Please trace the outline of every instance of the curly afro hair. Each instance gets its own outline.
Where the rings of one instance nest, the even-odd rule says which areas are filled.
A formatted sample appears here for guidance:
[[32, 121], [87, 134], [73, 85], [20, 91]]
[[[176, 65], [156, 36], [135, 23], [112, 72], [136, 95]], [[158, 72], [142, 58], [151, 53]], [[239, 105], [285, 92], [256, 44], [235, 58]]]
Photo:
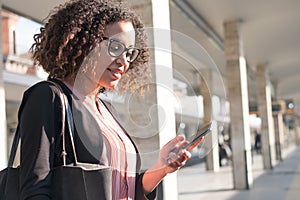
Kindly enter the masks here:
[[32, 52], [34, 63], [41, 66], [45, 71], [49, 73], [49, 77], [64, 79], [68, 77], [75, 78], [78, 71], [86, 56], [98, 45], [103, 41], [104, 30], [107, 25], [115, 22], [124, 21], [128, 21], [132, 23], [135, 30], [136, 46], [141, 49], [141, 53], [135, 61], [130, 64], [130, 68], [122, 77], [118, 86], [120, 92], [132, 91], [130, 92], [142, 91], [151, 78], [151, 74], [149, 66], [149, 51], [147, 47], [147, 40], [144, 26], [139, 17], [121, 2], [110, 2], [106, 0], [72, 0], [55, 8], [54, 8], [47, 18], [48, 20], [43, 27], [40, 28], [40, 33], [34, 35], [34, 42], [30, 50]]

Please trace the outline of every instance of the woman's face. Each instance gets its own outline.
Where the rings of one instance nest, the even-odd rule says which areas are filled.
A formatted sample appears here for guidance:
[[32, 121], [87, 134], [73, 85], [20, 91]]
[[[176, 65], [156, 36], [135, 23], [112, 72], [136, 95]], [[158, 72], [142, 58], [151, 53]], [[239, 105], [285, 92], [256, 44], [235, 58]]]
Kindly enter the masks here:
[[[104, 31], [105, 40], [101, 42], [100, 46], [95, 48], [89, 57], [89, 59], [94, 60], [96, 66], [92, 66], [93, 70], [89, 70], [86, 72], [87, 78], [99, 87], [104, 87], [107, 89], [114, 89], [117, 85], [122, 76], [129, 68], [130, 62], [126, 56], [126, 48], [134, 47], [135, 43], [135, 31], [131, 22], [125, 22], [121, 21], [123, 22], [118, 22], [107, 25]], [[114, 52], [122, 53], [121, 55], [115, 56]], [[121, 46], [125, 52], [119, 50]]]

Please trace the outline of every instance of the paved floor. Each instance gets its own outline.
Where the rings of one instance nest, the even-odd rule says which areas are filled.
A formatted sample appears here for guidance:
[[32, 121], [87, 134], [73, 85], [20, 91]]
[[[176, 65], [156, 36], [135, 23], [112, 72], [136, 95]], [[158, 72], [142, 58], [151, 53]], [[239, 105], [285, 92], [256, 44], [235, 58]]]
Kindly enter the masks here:
[[257, 154], [253, 155], [253, 187], [249, 190], [233, 190], [232, 169], [230, 166], [220, 168], [220, 171], [216, 172], [207, 172], [205, 169], [204, 163], [197, 164], [189, 167], [182, 168], [178, 173], [178, 184], [179, 200], [300, 200], [300, 147], [293, 146], [284, 150], [283, 157], [283, 161], [277, 162], [272, 170], [263, 170], [262, 161], [262, 156]]

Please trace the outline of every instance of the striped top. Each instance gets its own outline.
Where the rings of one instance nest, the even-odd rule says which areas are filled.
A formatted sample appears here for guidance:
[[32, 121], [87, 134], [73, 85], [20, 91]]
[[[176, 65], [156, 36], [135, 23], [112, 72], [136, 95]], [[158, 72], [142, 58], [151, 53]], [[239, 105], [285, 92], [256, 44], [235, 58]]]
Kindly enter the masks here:
[[107, 151], [107, 156], [109, 163], [110, 167], [112, 167], [112, 200], [130, 200], [135, 198], [135, 187], [136, 165], [136, 151], [134, 146], [132, 142], [108, 110], [101, 100], [97, 98], [96, 102], [88, 97], [83, 100], [83, 104], [88, 108], [91, 113], [94, 113], [95, 118], [98, 123], [102, 133]]

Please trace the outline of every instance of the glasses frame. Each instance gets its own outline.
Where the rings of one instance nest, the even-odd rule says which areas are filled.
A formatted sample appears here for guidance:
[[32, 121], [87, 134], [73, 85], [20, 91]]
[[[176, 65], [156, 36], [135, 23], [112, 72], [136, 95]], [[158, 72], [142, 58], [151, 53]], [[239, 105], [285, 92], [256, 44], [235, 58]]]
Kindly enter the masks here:
[[[112, 57], [113, 57], [117, 58], [124, 54], [125, 51], [126, 53], [126, 57], [127, 61], [131, 63], [135, 61], [138, 57], [140, 55], [141, 51], [139, 48], [135, 47], [126, 47], [126, 45], [124, 43], [117, 39], [113, 38], [105, 37], [104, 35], [103, 40], [109, 41], [108, 42], [108, 46], [107, 50], [109, 55]], [[117, 42], [119, 43], [123, 46], [124, 50], [119, 54], [121, 55], [113, 55], [110, 51], [110, 46], [112, 42]], [[137, 50], [138, 52], [137, 56], [132, 60], [130, 60], [130, 58], [127, 54], [129, 50]]]

